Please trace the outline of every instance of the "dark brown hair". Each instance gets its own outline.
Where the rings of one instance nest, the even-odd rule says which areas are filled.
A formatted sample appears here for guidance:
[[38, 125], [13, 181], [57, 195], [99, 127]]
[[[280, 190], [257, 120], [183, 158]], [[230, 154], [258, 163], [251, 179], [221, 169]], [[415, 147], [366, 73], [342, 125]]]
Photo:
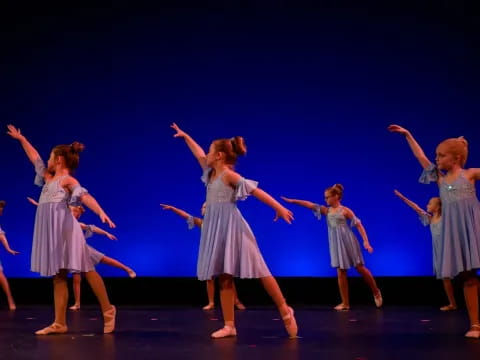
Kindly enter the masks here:
[[326, 191], [333, 195], [338, 195], [339, 199], [342, 199], [343, 195], [344, 188], [343, 185], [339, 184], [334, 184], [334, 185], [326, 189]]
[[3, 208], [6, 206], [6, 201], [2, 200], [0, 200], [0, 208], [4, 209]]
[[63, 157], [65, 162], [65, 166], [72, 172], [78, 167], [79, 163], [79, 153], [83, 151], [85, 147], [84, 145], [78, 142], [74, 142], [70, 145], [58, 145], [54, 147], [52, 151], [55, 157], [59, 156]]
[[218, 139], [213, 142], [214, 148], [216, 152], [223, 152], [225, 155], [225, 163], [230, 165], [234, 165], [236, 163], [238, 156], [242, 156], [246, 154], [247, 150], [245, 143], [244, 138], [240, 136], [235, 137], [230, 139]]

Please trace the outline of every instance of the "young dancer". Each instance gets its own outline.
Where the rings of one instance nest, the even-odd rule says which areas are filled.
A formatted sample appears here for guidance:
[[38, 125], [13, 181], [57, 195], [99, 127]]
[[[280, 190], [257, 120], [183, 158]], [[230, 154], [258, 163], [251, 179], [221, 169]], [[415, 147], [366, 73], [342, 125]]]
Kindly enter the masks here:
[[[1, 262], [0, 263], [0, 285], [5, 293], [6, 294], [9, 307], [10, 310], [15, 310], [16, 306], [11, 292], [7, 278], [4, 274], [3, 269]], [[19, 254], [19, 252], [12, 250], [10, 247], [4, 231], [0, 228], [0, 241], [6, 250], [8, 252], [13, 255]], [[4, 200], [0, 200], [0, 216], [1, 216], [6, 205], [6, 203]]]
[[36, 173], [35, 184], [43, 187], [36, 213], [32, 249], [31, 270], [43, 276], [53, 276], [55, 319], [52, 324], [36, 332], [37, 336], [68, 332], [66, 314], [68, 299], [67, 272], [85, 272], [88, 281], [100, 303], [104, 319], [104, 334], [114, 331], [115, 323], [116, 309], [110, 302], [102, 279], [94, 269], [83, 233], [79, 224], [72, 214], [68, 204], [75, 204], [80, 201], [97, 214], [101, 220], [113, 228], [114, 224], [96, 201], [79, 183], [72, 175], [73, 171], [77, 168], [79, 160], [79, 152], [83, 150], [84, 146], [77, 142], [70, 145], [59, 145], [53, 148], [46, 167], [39, 154], [20, 131], [12, 125], [8, 125], [8, 134], [14, 139], [19, 141], [30, 161], [34, 164]]
[[[407, 198], [397, 190], [394, 190], [395, 195], [397, 196], [416, 212], [419, 216], [421, 221], [424, 226], [429, 225], [432, 237], [433, 263], [435, 274], [439, 272], [439, 264], [438, 260], [440, 256], [440, 248], [439, 250], [440, 243], [441, 221], [441, 199], [438, 197], [434, 197], [429, 200], [426, 211], [421, 208], [415, 203]], [[454, 294], [453, 286], [450, 277], [442, 279], [444, 287], [449, 303], [448, 305], [440, 307], [440, 311], [449, 311], [456, 310], [457, 306]]]
[[414, 155], [424, 169], [420, 179], [421, 183], [436, 182], [439, 188], [442, 205], [440, 240], [437, 278], [441, 279], [454, 277], [458, 275], [463, 281], [465, 301], [471, 325], [465, 336], [471, 338], [480, 338], [479, 305], [478, 300], [479, 282], [475, 271], [480, 268], [480, 204], [476, 196], [475, 182], [480, 179], [480, 168], [464, 168], [468, 155], [468, 143], [463, 137], [446, 139], [439, 144], [436, 149], [436, 166], [429, 160], [420, 146], [408, 130], [398, 125], [390, 125], [387, 130], [403, 135]]
[[[104, 264], [124, 270], [128, 274], [130, 278], [135, 278], [136, 274], [134, 270], [115, 259], [109, 257], [98, 251], [91, 246], [87, 245], [90, 252], [90, 256], [94, 266], [100, 263]], [[73, 273], [73, 286], [75, 303], [68, 309], [75, 310], [80, 310], [81, 288], [81, 273]], [[94, 233], [103, 235], [112, 240], [117, 240], [117, 238], [112, 234], [93, 225], [87, 225], [79, 221], [79, 223], [85, 235], [85, 239], [90, 238]], [[82, 214], [86, 212], [84, 206], [70, 206], [73, 215], [78, 221]], [[39, 204], [34, 199], [27, 197], [29, 202], [36, 206]]]
[[280, 313], [290, 338], [297, 337], [297, 326], [292, 308], [288, 306], [275, 279], [271, 274], [261, 254], [252, 231], [236, 206], [237, 199], [245, 199], [251, 194], [274, 209], [276, 213], [275, 219], [282, 218], [289, 224], [293, 219], [293, 214], [265, 192], [257, 187], [257, 182], [244, 179], [232, 169], [236, 162], [238, 156], [246, 154], [246, 148], [242, 137], [237, 137], [230, 139], [219, 139], [212, 142], [208, 154], [187, 134], [174, 123], [170, 126], [176, 131], [174, 137], [183, 138], [191, 151], [200, 164], [203, 170], [202, 180], [207, 188], [206, 210], [201, 231], [201, 236], [197, 272], [199, 280], [209, 280], [215, 277], [219, 277], [220, 283], [220, 298], [225, 327], [211, 334], [212, 338], [221, 338], [236, 335], [234, 315], [233, 277], [248, 278], [260, 278], [264, 287], [275, 303]]
[[[184, 219], [187, 220], [188, 227], [191, 229], [195, 226], [202, 228], [203, 219], [196, 217], [194, 217], [183, 210], [177, 208], [173, 206], [165, 204], [160, 204], [164, 210], [170, 210]], [[215, 290], [215, 279], [206, 280], [206, 284], [208, 300], [208, 304], [201, 309], [205, 310], [211, 310], [215, 308], [214, 296]], [[232, 288], [234, 293], [234, 303], [236, 308], [240, 310], [246, 310], [245, 306], [242, 304], [238, 297], [236, 289], [235, 283], [233, 280], [232, 284]], [[205, 215], [206, 203], [202, 204], [201, 213], [203, 217]]]
[[343, 196], [343, 187], [340, 183], [326, 189], [325, 194], [325, 200], [329, 207], [321, 206], [312, 202], [304, 200], [293, 199], [282, 197], [286, 202], [296, 204], [307, 208], [313, 210], [316, 216], [320, 219], [322, 215], [327, 216], [329, 246], [329, 250], [331, 259], [331, 266], [337, 269], [338, 283], [342, 302], [333, 308], [338, 311], [345, 311], [350, 309], [349, 295], [347, 275], [347, 270], [353, 267], [359, 272], [372, 291], [375, 303], [377, 307], [381, 307], [383, 303], [383, 298], [374, 278], [371, 273], [364, 265], [364, 261], [357, 238], [347, 224], [347, 220], [351, 221], [351, 227], [355, 226], [359, 232], [363, 240], [364, 248], [370, 253], [374, 252], [370, 244], [365, 230], [361, 222], [349, 208], [345, 207], [340, 203]]

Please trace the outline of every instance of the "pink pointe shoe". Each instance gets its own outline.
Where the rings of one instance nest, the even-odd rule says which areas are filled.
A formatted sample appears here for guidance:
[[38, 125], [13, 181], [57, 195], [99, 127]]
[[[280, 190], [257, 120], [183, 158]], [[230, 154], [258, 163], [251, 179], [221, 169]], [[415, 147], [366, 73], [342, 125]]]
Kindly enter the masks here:
[[475, 324], [473, 325], [472, 325], [470, 330], [465, 334], [465, 337], [469, 338], [480, 339], [480, 326], [479, 324]]
[[298, 328], [295, 317], [294, 316], [294, 310], [290, 307], [288, 307], [288, 309], [289, 313], [281, 318], [284, 322], [285, 327], [290, 339], [297, 338]]
[[70, 305], [69, 309], [75, 311], [79, 310], [80, 309], [80, 305], [75, 304], [71, 306]]
[[116, 307], [112, 305], [112, 307], [108, 310], [103, 313], [104, 321], [104, 332], [105, 334], [114, 332], [115, 327], [116, 311]]
[[383, 299], [380, 290], [378, 290], [378, 292], [375, 296], [374, 294], [374, 299], [376, 307], [378, 308], [382, 307], [383, 303]]
[[211, 338], [218, 339], [220, 338], [233, 337], [237, 335], [236, 328], [231, 326], [225, 325], [223, 328], [216, 331], [211, 334]]
[[235, 307], [239, 310], [245, 310], [246, 308], [238, 299], [235, 303]]
[[206, 311], [210, 310], [213, 310], [215, 308], [214, 303], [210, 303], [208, 304], [201, 309]]
[[58, 334], [62, 334], [67, 332], [68, 330], [67, 326], [56, 323], [54, 323], [49, 326], [35, 332], [36, 335], [43, 335]]
[[350, 310], [350, 307], [345, 305], [342, 303], [334, 307], [334, 310], [339, 311], [346, 311]]

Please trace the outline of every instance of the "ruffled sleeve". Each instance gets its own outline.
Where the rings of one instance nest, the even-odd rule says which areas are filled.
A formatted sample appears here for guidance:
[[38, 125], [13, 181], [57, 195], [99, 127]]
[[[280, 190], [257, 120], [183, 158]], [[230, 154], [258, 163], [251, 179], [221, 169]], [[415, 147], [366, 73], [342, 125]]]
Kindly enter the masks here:
[[418, 215], [421, 222], [424, 226], [426, 226], [430, 225], [431, 221], [431, 217], [426, 213], [422, 213]]
[[186, 222], [187, 220], [188, 228], [189, 230], [193, 229], [195, 227], [194, 218], [194, 217], [190, 215], [187, 219]]
[[313, 210], [313, 213], [315, 217], [319, 220], [321, 220], [322, 215], [321, 212], [321, 206], [319, 204], [315, 204], [315, 206]]
[[208, 167], [203, 170], [203, 173], [201, 177], [201, 181], [206, 185], [208, 184], [210, 176], [210, 174], [212, 170], [212, 168]]
[[361, 224], [361, 220], [357, 217], [354, 214], [353, 218], [352, 218], [350, 223], [350, 227], [354, 227], [358, 225], [359, 224]]
[[46, 169], [45, 165], [42, 159], [40, 158], [36, 160], [35, 160], [34, 164], [35, 170], [36, 175], [34, 180], [34, 184], [40, 187], [44, 185], [44, 176]]
[[94, 233], [93, 231], [94, 227], [94, 225], [87, 225], [87, 227], [84, 231], [84, 235], [85, 239], [92, 237]]
[[237, 182], [236, 187], [234, 195], [235, 200], [245, 200], [258, 186], [258, 182], [253, 180], [249, 180], [242, 177], [238, 183]]
[[72, 206], [77, 206], [81, 205], [81, 203], [80, 199], [83, 195], [88, 194], [88, 191], [84, 188], [79, 185], [78, 185], [73, 188], [72, 193], [69, 200], [68, 204]]
[[436, 166], [432, 163], [430, 163], [423, 171], [419, 179], [419, 182], [423, 184], [429, 184], [432, 182], [437, 182], [439, 178], [438, 170]]

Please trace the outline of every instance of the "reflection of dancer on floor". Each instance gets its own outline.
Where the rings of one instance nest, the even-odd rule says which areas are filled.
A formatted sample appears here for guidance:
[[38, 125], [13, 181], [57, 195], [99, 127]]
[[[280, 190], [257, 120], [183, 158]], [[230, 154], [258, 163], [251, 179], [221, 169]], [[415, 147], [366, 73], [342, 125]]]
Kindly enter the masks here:
[[37, 151], [21, 133], [20, 130], [8, 124], [8, 135], [19, 141], [28, 158], [35, 167], [36, 175], [35, 184], [43, 186], [36, 213], [32, 248], [31, 265], [31, 270], [43, 276], [53, 277], [55, 319], [52, 324], [36, 332], [37, 335], [42, 335], [64, 333], [68, 331], [66, 317], [68, 298], [67, 276], [69, 272], [86, 272], [86, 277], [100, 304], [104, 320], [104, 333], [111, 333], [115, 327], [116, 308], [111, 304], [102, 277], [95, 271], [81, 227], [72, 214], [69, 205], [83, 203], [98, 215], [101, 220], [113, 228], [115, 225], [106, 214], [95, 199], [86, 191], [72, 175], [79, 162], [79, 154], [85, 147], [77, 141], [70, 145], [58, 145], [53, 148], [46, 167]]
[[439, 271], [436, 275], [440, 279], [459, 276], [463, 282], [464, 297], [471, 327], [464, 335], [470, 338], [480, 338], [479, 303], [479, 296], [480, 284], [476, 272], [480, 267], [480, 204], [476, 194], [475, 184], [480, 178], [480, 168], [464, 168], [468, 155], [468, 143], [463, 137], [446, 139], [437, 146], [435, 164], [428, 159], [423, 150], [408, 130], [398, 125], [389, 125], [388, 130], [404, 136], [410, 148], [424, 170], [419, 180], [422, 184], [435, 182], [439, 188], [442, 205], [442, 216], [440, 236], [440, 248]]
[[[397, 190], [393, 190], [396, 195], [415, 211], [417, 212], [423, 225], [425, 226], [429, 225], [432, 237], [433, 259], [433, 264], [435, 275], [439, 272], [440, 243], [441, 221], [441, 211], [442, 205], [440, 197], [434, 197], [429, 200], [426, 211], [421, 208], [415, 203], [407, 198]], [[443, 278], [442, 280], [447, 297], [449, 301], [449, 304], [440, 308], [441, 311], [447, 311], [456, 310], [457, 306], [454, 294], [453, 286], [450, 278]]]
[[[352, 210], [342, 205], [341, 200], [343, 196], [343, 187], [340, 183], [325, 189], [325, 201], [330, 206], [326, 207], [309, 201], [293, 199], [282, 197], [286, 202], [296, 204], [307, 208], [313, 210], [316, 216], [320, 219], [322, 215], [327, 217], [329, 248], [331, 260], [331, 266], [337, 269], [338, 282], [342, 303], [333, 308], [338, 311], [344, 311], [350, 309], [347, 273], [348, 268], [354, 267], [363, 278], [372, 291], [375, 303], [377, 307], [381, 307], [383, 303], [382, 295], [371, 272], [365, 266], [361, 250], [358, 241], [356, 237], [350, 228], [355, 226], [359, 232], [363, 240], [363, 246], [370, 253], [374, 252], [370, 244], [365, 230], [361, 222], [355, 215]], [[351, 222], [350, 227], [347, 225], [347, 218]]]
[[[1, 262], [0, 263], [0, 285], [5, 293], [6, 295], [10, 310], [15, 310], [16, 306], [13, 298], [11, 292], [7, 278], [4, 274], [3, 269]], [[10, 247], [4, 232], [0, 226], [0, 241], [6, 250], [8, 252], [13, 255], [19, 254], [19, 252], [12, 250]], [[2, 215], [5, 205], [6, 207], [6, 202], [0, 199], [0, 215]]]
[[[160, 204], [164, 210], [170, 210], [181, 217], [186, 220], [190, 230], [195, 226], [201, 228], [203, 221], [203, 219], [196, 217], [194, 217], [183, 210], [177, 208], [173, 206], [165, 204]], [[215, 284], [215, 279], [211, 279], [206, 281], [206, 285], [208, 298], [208, 304], [202, 308], [204, 310], [212, 310], [215, 306], [214, 302]], [[236, 289], [235, 282], [232, 283], [234, 295], [234, 303], [238, 310], [243, 310], [247, 309], [240, 301], [238, 297]], [[205, 215], [206, 203], [202, 204], [201, 213], [203, 217]]]
[[275, 279], [271, 274], [262, 256], [250, 227], [241, 214], [236, 204], [238, 200], [246, 199], [251, 194], [269, 206], [273, 208], [276, 214], [276, 219], [281, 218], [290, 224], [293, 219], [293, 214], [267, 193], [257, 187], [257, 182], [245, 179], [232, 169], [236, 162], [238, 157], [247, 153], [243, 137], [237, 137], [229, 139], [219, 139], [212, 142], [208, 154], [186, 133], [181, 130], [176, 124], [172, 124], [172, 128], [176, 131], [174, 137], [183, 138], [202, 168], [203, 172], [202, 180], [205, 184], [207, 190], [206, 211], [202, 226], [197, 271], [199, 280], [208, 280], [218, 276], [220, 281], [220, 298], [225, 327], [211, 334], [212, 338], [220, 338], [237, 335], [234, 318], [233, 277], [248, 278], [258, 278], [278, 308], [289, 336], [295, 338], [298, 330], [293, 309], [289, 307]]
[[[100, 263], [121, 269], [128, 273], [130, 278], [135, 278], [136, 274], [132, 269], [117, 260], [104, 255], [89, 245], [88, 246], [92, 262], [96, 265], [96, 264]], [[80, 310], [81, 286], [81, 273], [73, 273], [73, 285], [75, 304], [70, 307], [71, 310]], [[79, 221], [80, 225], [85, 234], [86, 239], [94, 235], [94, 233], [106, 236], [111, 240], [117, 240], [117, 238], [112, 234], [93, 225], [87, 225]], [[70, 206], [73, 216], [78, 220], [85, 210], [82, 206]], [[38, 204], [33, 198], [27, 198], [32, 204], [36, 205]]]

